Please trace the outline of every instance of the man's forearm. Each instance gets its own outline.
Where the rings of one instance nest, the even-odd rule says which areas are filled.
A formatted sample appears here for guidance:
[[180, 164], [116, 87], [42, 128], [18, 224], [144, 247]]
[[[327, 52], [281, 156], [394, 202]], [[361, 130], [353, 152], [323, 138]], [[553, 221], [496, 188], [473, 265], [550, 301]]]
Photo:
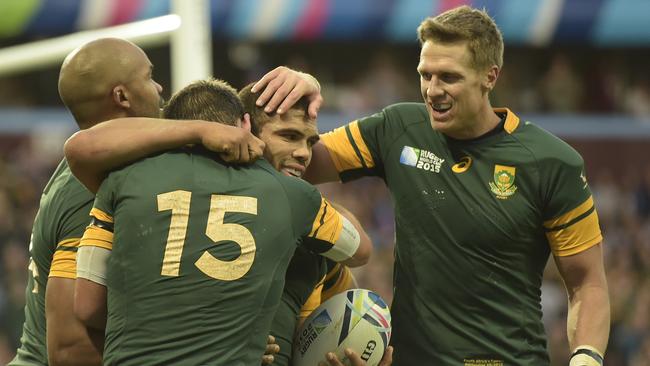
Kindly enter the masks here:
[[608, 291], [606, 286], [593, 285], [591, 286], [586, 286], [578, 290], [570, 297], [568, 317], [567, 318], [567, 333], [571, 351], [582, 345], [589, 345], [595, 348], [604, 354], [608, 342], [610, 323], [610, 307]]
[[191, 143], [200, 143], [201, 139], [200, 127], [202, 122], [192, 121], [185, 121], [181, 122], [161, 119], [139, 118], [129, 118], [106, 121], [86, 130], [79, 131], [68, 140], [65, 145], [65, 155], [71, 170], [87, 188], [94, 192], [98, 189], [103, 179], [111, 170], [153, 153], [182, 146]]

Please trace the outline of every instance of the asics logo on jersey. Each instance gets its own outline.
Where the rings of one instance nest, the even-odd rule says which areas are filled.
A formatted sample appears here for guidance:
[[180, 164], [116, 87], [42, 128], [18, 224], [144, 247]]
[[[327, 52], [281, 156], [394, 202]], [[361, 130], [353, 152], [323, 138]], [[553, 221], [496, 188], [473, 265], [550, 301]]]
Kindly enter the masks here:
[[453, 165], [451, 170], [455, 173], [462, 173], [468, 170], [471, 166], [473, 161], [471, 157], [467, 156], [466, 156], [462, 158], [460, 162]]
[[400, 163], [405, 165], [432, 172], [439, 173], [441, 166], [445, 160], [438, 157], [433, 153], [429, 151], [408, 146], [404, 146], [400, 158]]

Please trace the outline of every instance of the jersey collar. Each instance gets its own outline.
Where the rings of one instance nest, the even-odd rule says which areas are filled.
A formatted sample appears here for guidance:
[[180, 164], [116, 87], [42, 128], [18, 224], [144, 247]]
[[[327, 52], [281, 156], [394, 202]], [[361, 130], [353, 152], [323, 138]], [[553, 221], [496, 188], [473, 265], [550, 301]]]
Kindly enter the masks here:
[[519, 117], [515, 115], [512, 111], [507, 108], [493, 108], [494, 112], [500, 115], [504, 115], [505, 113], [505, 118], [504, 129], [508, 134], [512, 134], [518, 127], [520, 123]]

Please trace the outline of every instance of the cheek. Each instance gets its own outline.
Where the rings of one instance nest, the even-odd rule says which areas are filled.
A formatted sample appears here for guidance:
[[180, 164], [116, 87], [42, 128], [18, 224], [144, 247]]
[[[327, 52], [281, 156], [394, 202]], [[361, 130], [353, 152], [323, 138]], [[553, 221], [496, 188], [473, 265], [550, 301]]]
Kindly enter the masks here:
[[421, 91], [421, 95], [426, 101], [427, 95], [427, 84], [421, 81], [420, 84]]

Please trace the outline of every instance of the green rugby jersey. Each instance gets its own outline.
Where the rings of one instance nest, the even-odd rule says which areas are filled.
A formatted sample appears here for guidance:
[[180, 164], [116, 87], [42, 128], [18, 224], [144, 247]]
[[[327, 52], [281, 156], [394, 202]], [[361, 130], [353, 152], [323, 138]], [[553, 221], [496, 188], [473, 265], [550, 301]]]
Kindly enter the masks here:
[[394, 365], [548, 365], [548, 361], [540, 301], [542, 274], [550, 252], [558, 256], [576, 254], [602, 241], [596, 213], [580, 155], [561, 140], [531, 123], [522, 121], [508, 109], [495, 110], [503, 119], [503, 129], [474, 140], [462, 141], [452, 139], [432, 129], [424, 103], [405, 103], [388, 107], [380, 113], [351, 123], [321, 137], [343, 181], [366, 175], [374, 175], [383, 178], [391, 193], [395, 208], [396, 231], [394, 297], [392, 306]]
[[33, 225], [30, 244], [30, 256], [28, 284], [26, 290], [25, 321], [21, 338], [21, 346], [17, 351], [17, 356], [8, 364], [12, 366], [48, 365], [46, 341], [45, 293], [49, 276], [75, 279], [76, 275], [75, 261], [78, 244], [89, 221], [88, 215], [95, 197], [77, 181], [70, 171], [65, 158], [58, 166], [45, 188], [40, 199], [39, 209]]
[[323, 302], [333, 295], [349, 289], [353, 282], [352, 275], [348, 267], [316, 254], [303, 247], [298, 247], [295, 252], [290, 262], [286, 273], [284, 290], [272, 324], [270, 334], [274, 336], [277, 343], [280, 347], [280, 351], [274, 357], [273, 366], [291, 366], [294, 339], [296, 332], [296, 328], [300, 319], [305, 319]]
[[216, 161], [214, 156], [200, 149], [184, 149], [148, 158], [111, 174], [101, 186], [91, 213], [96, 223], [86, 231], [81, 245], [93, 245], [111, 249], [107, 275], [108, 307], [104, 361], [105, 365], [260, 365], [272, 319], [280, 300], [286, 269], [293, 252], [304, 236], [303, 245], [318, 243], [313, 249], [329, 247], [338, 239], [342, 225], [341, 216], [325, 201], [314, 187], [297, 178], [287, 177], [274, 170], [265, 160], [249, 166], [228, 166]]
[[272, 323], [270, 334], [274, 336], [278, 345], [280, 346], [280, 352], [274, 356], [274, 360], [273, 365], [282, 366], [289, 366], [292, 353], [292, 345], [301, 308], [305, 303], [316, 287], [326, 274], [326, 265], [325, 260], [322, 256], [314, 254], [305, 248], [299, 247], [296, 250], [288, 266], [285, 278], [285, 284], [279, 305]]

